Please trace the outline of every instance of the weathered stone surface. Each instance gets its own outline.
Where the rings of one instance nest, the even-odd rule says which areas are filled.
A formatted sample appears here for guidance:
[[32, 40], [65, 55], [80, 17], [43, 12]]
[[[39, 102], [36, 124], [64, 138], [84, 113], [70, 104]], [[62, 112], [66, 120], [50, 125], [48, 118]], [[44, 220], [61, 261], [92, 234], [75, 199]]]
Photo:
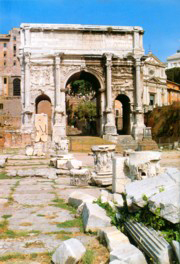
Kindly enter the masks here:
[[180, 242], [173, 240], [172, 242], [172, 246], [175, 252], [178, 262], [179, 264], [180, 262]]
[[4, 168], [6, 163], [6, 159], [2, 158], [0, 158], [0, 168]]
[[92, 151], [94, 154], [94, 161], [95, 173], [96, 174], [92, 175], [92, 182], [100, 186], [104, 186], [112, 184], [112, 160], [114, 156], [115, 149], [115, 145], [96, 145], [91, 147]]
[[113, 196], [113, 202], [117, 204], [119, 207], [123, 207], [124, 205], [124, 201], [122, 195], [117, 193], [114, 193]]
[[54, 264], [74, 264], [78, 262], [83, 256], [84, 255], [86, 250], [85, 248], [79, 240], [72, 238], [63, 242], [56, 250], [52, 257], [52, 262], [53, 260]]
[[47, 142], [48, 136], [48, 118], [47, 114], [41, 113], [43, 114], [35, 114], [35, 134], [36, 132], [35, 138], [35, 142], [41, 142], [39, 141], [46, 142]]
[[57, 158], [55, 157], [53, 158], [51, 158], [50, 161], [50, 166], [56, 167]]
[[129, 182], [131, 181], [128, 177], [128, 169], [126, 165], [125, 164], [126, 157], [121, 157], [115, 156], [113, 160], [113, 173], [112, 188], [112, 192], [115, 193], [120, 193], [124, 192], [125, 185]]
[[67, 163], [67, 165], [66, 165], [69, 170], [74, 169], [80, 169], [82, 166], [82, 161], [74, 159], [70, 160], [68, 160]]
[[[173, 178], [173, 174], [170, 174], [167, 172], [155, 177], [149, 178], [139, 181], [135, 181], [126, 185], [125, 187], [126, 195], [127, 193], [127, 198], [131, 199], [133, 203], [134, 203], [141, 207], [145, 206], [147, 203], [148, 202], [143, 199], [143, 197], [145, 194], [147, 198], [150, 198], [156, 194], [160, 193], [161, 189], [166, 190], [174, 186], [175, 186], [177, 181]], [[176, 174], [177, 170], [175, 170], [175, 176]]]
[[143, 254], [139, 249], [134, 246], [130, 244], [126, 243], [127, 244], [120, 244], [118, 248], [112, 251], [111, 250], [110, 257], [110, 261], [116, 260], [123, 261], [120, 263], [133, 264], [147, 264], [146, 260]]
[[[13, 176], [19, 175], [17, 176], [24, 177], [40, 177], [52, 179], [56, 179], [57, 178], [56, 174], [56, 170], [52, 168], [42, 168], [38, 169], [30, 169], [18, 170], [16, 171], [16, 175], [15, 174], [13, 171]], [[10, 171], [9, 174], [10, 175], [11, 175]]]
[[109, 191], [105, 190], [101, 190], [100, 197], [102, 203], [105, 203], [109, 201], [110, 200], [111, 200], [110, 194]]
[[135, 179], [140, 180], [144, 178], [157, 176], [161, 171], [159, 162], [161, 158], [161, 153], [156, 151], [137, 151], [130, 153], [130, 154], [128, 159], [127, 157], [126, 164], [129, 168], [130, 177], [134, 180]]
[[165, 190], [151, 197], [148, 202], [150, 211], [155, 212], [158, 207], [160, 210], [160, 216], [171, 222], [175, 224], [180, 222], [180, 186], [178, 185], [179, 186], [175, 186], [167, 190]]
[[105, 210], [103, 209], [99, 206], [97, 204], [85, 203], [83, 209], [82, 215], [83, 221], [84, 230], [87, 232], [90, 231], [95, 232], [102, 228], [103, 227], [111, 226], [111, 220], [106, 214]]
[[26, 155], [28, 156], [32, 156], [34, 152], [34, 147], [30, 145], [27, 145], [25, 151]]
[[56, 164], [56, 168], [59, 169], [68, 169], [67, 166], [67, 160], [62, 159], [62, 160], [57, 159]]
[[80, 169], [71, 169], [70, 172], [70, 184], [73, 185], [88, 185], [90, 177], [90, 171], [88, 169], [84, 168]]
[[129, 221], [125, 223], [125, 228], [128, 233], [138, 245], [149, 257], [153, 259], [153, 262], [161, 264], [170, 264], [171, 262], [170, 255], [171, 257], [172, 251], [171, 247], [167, 242], [167, 241], [154, 230], [152, 229], [153, 228], [149, 229], [147, 227], [140, 223], [138, 223], [134, 221]]
[[90, 203], [94, 203], [92, 202], [98, 200], [94, 197], [88, 194], [78, 191], [74, 191], [74, 192], [70, 194], [68, 201], [69, 204], [77, 208], [78, 207], [83, 204], [87, 202]]
[[129, 240], [127, 236], [126, 236], [121, 232], [114, 226], [110, 226], [112, 227], [105, 227], [101, 230], [99, 231], [99, 235], [100, 239], [105, 240], [109, 251], [112, 251], [118, 248], [121, 243], [129, 243]]
[[115, 259], [117, 260], [110, 261], [109, 264], [127, 264], [123, 261], [122, 261]]

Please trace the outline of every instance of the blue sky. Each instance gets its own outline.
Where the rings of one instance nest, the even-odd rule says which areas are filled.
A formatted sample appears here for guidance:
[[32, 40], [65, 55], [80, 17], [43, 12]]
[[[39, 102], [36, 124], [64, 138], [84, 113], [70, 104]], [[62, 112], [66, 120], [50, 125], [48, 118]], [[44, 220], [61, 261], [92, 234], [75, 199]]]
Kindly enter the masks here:
[[180, 47], [180, 0], [0, 0], [0, 33], [6, 33], [13, 27], [19, 27], [21, 23], [57, 23], [80, 24], [116, 25], [123, 26], [141, 26], [145, 29], [144, 40], [144, 46], [146, 54], [151, 49], [154, 55], [156, 55], [160, 60], [165, 61], [168, 56], [174, 54]]

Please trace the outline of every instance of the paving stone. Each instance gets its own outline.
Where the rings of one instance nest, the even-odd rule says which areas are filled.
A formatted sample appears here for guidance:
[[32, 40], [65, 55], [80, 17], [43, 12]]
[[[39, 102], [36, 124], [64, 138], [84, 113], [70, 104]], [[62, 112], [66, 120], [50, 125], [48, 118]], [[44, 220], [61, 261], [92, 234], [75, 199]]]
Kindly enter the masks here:
[[36, 194], [38, 193], [31, 195], [33, 194], [17, 194], [17, 193], [13, 195], [15, 202], [17, 202], [21, 204], [34, 205], [46, 204], [50, 202], [50, 201], [54, 199], [54, 195], [49, 193], [40, 193]]
[[74, 191], [74, 192], [70, 194], [68, 201], [68, 203], [76, 208], [80, 206], [80, 205], [86, 203], [84, 202], [94, 203], [92, 202], [98, 200], [94, 197], [85, 193], [78, 191]]

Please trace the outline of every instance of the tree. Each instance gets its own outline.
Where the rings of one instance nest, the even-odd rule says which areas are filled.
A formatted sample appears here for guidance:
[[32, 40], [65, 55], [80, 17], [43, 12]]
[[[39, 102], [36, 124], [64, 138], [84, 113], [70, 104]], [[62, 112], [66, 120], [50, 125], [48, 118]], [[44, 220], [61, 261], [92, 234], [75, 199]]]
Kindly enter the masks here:
[[85, 102], [81, 102], [77, 107], [74, 112], [74, 115], [77, 116], [79, 120], [83, 120], [87, 119], [91, 120], [95, 118], [96, 116], [96, 103], [92, 101], [89, 101]]
[[169, 69], [166, 70], [167, 80], [180, 84], [180, 67], [177, 67]]

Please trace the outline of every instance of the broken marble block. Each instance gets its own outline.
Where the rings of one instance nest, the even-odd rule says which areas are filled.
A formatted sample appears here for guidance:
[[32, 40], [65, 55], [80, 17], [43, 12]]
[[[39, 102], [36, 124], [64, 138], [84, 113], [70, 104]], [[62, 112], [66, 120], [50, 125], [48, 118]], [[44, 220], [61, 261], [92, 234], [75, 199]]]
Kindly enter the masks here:
[[74, 264], [78, 262], [82, 258], [86, 251], [85, 247], [83, 245], [78, 239], [72, 238], [63, 242], [56, 250], [52, 257], [52, 260], [54, 264]]
[[25, 149], [25, 154], [28, 156], [33, 156], [34, 152], [34, 147], [31, 145], [27, 145]]
[[171, 262], [172, 249], [171, 247], [162, 236], [159, 236], [157, 232], [153, 229], [152, 228], [148, 228], [142, 224], [134, 221], [127, 221], [125, 224], [125, 228], [128, 233], [138, 245], [153, 261], [153, 263], [166, 264], [170, 264]]
[[126, 164], [129, 168], [129, 174], [131, 179], [134, 180], [140, 180], [146, 178], [157, 176], [161, 171], [159, 162], [160, 162], [161, 157], [161, 153], [157, 151], [136, 151], [129, 154], [129, 158], [127, 158], [126, 163]]
[[165, 219], [175, 224], [180, 222], [180, 186], [178, 185], [176, 186], [174, 186], [167, 190], [164, 190], [153, 196], [149, 198], [149, 202], [148, 200], [149, 205], [149, 209], [154, 213], [155, 213], [157, 209], [161, 209], [159, 211], [160, 216]]
[[180, 242], [173, 240], [172, 242], [172, 246], [176, 255], [178, 262], [180, 264]]
[[[9, 176], [13, 176], [27, 177], [39, 177], [51, 179], [56, 179], [57, 177], [56, 173], [56, 169], [52, 168], [40, 168], [38, 169], [27, 169], [21, 170], [23, 169], [17, 170], [16, 169], [16, 173], [13, 175], [12, 174], [10, 171], [8, 174]], [[13, 171], [15, 171], [14, 169], [12, 172], [14, 173]]]
[[119, 244], [119, 247], [114, 250], [110, 252], [110, 261], [118, 260], [121, 262], [119, 263], [128, 264], [147, 264], [146, 260], [142, 252], [137, 248], [133, 245], [129, 243], [123, 243]]
[[96, 198], [88, 194], [78, 191], [73, 191], [75, 192], [71, 193], [68, 199], [68, 203], [74, 207], [77, 208], [81, 205], [87, 202], [90, 203], [92, 203], [97, 200]]
[[105, 210], [98, 205], [96, 204], [89, 203], [85, 203], [83, 209], [82, 214], [83, 224], [85, 232], [90, 232], [88, 231], [95, 232], [99, 230], [103, 227], [111, 226], [111, 220], [106, 214]]
[[74, 159], [70, 160], [68, 160], [67, 163], [67, 165], [66, 165], [69, 170], [74, 169], [80, 169], [82, 166], [82, 161]]
[[1, 158], [0, 161], [0, 168], [4, 168], [6, 163], [6, 160]]
[[85, 168], [80, 168], [82, 169], [71, 169], [70, 172], [70, 185], [82, 185], [80, 186], [84, 185], [88, 185], [90, 178], [90, 173], [89, 169]]
[[160, 175], [155, 177], [149, 178], [139, 181], [135, 181], [130, 183], [125, 186], [125, 191], [127, 195], [127, 199], [131, 199], [133, 203], [139, 206], [140, 207], [144, 207], [147, 203], [147, 199], [143, 198], [146, 197], [149, 199], [155, 195], [163, 191], [171, 188], [177, 184], [177, 178], [176, 180], [177, 170], [174, 170], [170, 172], [168, 171]]
[[122, 195], [117, 193], [114, 193], [113, 196], [113, 201], [116, 205], [117, 204], [118, 207], [123, 207], [124, 205], [124, 201]]
[[65, 170], [69, 169], [67, 166], [67, 164], [69, 160], [73, 160], [74, 159], [72, 154], [61, 154], [60, 156], [60, 153], [56, 159], [56, 168], [61, 169], [67, 169]]
[[128, 237], [126, 236], [121, 232], [114, 226], [110, 226], [112, 227], [105, 227], [98, 232], [98, 236], [100, 237], [100, 241], [104, 241], [105, 239], [109, 251], [112, 251], [119, 247], [120, 243], [130, 243]]

